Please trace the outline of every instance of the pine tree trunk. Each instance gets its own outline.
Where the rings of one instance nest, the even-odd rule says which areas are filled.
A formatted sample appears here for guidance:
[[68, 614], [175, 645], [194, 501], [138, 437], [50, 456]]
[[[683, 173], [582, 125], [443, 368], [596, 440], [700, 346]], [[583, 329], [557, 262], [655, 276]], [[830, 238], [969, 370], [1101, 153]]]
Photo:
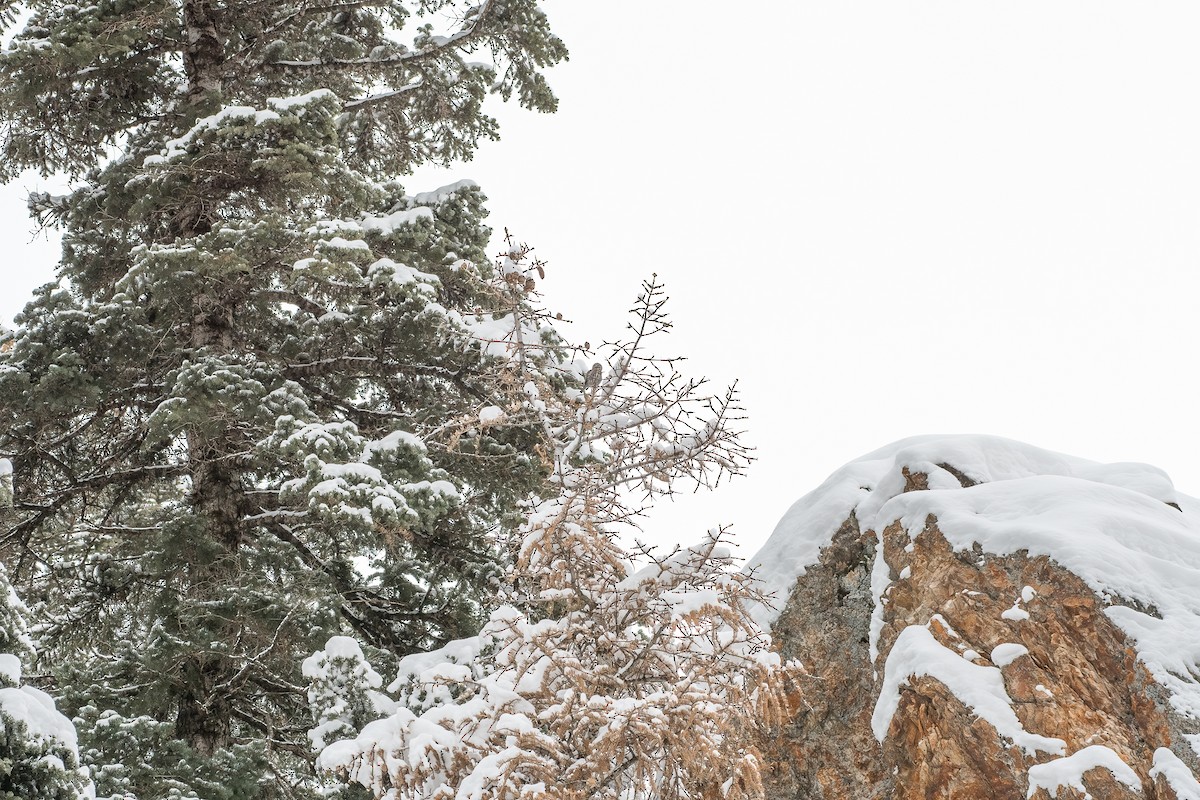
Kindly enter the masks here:
[[232, 710], [228, 695], [212, 693], [213, 688], [222, 678], [227, 677], [228, 659], [196, 657], [189, 660], [184, 677], [188, 682], [180, 697], [176, 721], [176, 736], [187, 743], [199, 754], [209, 756], [232, 742]]
[[218, 96], [222, 90], [221, 71], [225, 56], [224, 49], [218, 29], [218, 13], [210, 0], [187, 0], [183, 6], [183, 16], [188, 45], [184, 55], [184, 66], [188, 84], [186, 103], [190, 106], [198, 105], [208, 98]]
[[[200, 522], [206, 540], [217, 545], [215, 558], [209, 548], [185, 549], [195, 561], [186, 567], [189, 578], [189, 599], [203, 603], [220, 603], [231, 590], [236, 579], [236, 563], [244, 501], [240, 473], [228, 464], [232, 451], [229, 434], [212, 436], [199, 431], [190, 431], [188, 437], [193, 492], [190, 498], [192, 512]], [[178, 736], [199, 752], [208, 755], [230, 744], [232, 728], [231, 687], [226, 683], [237, 669], [230, 657], [217, 654], [189, 655], [182, 667], [176, 724]], [[238, 620], [213, 620], [208, 626], [227, 643], [237, 638]]]
[[[209, 549], [185, 549], [196, 562], [188, 565], [191, 599], [218, 603], [233, 585], [237, 552], [240, 542], [240, 522], [245, 506], [242, 476], [234, 460], [237, 451], [234, 431], [214, 418], [186, 433], [192, 486], [190, 505], [208, 542], [218, 545], [215, 559]], [[175, 732], [200, 754], [209, 755], [231, 743], [232, 710], [227, 682], [237, 668], [228, 656], [204, 654], [189, 656], [183, 666]], [[184, 60], [188, 82], [187, 105], [203, 115], [207, 103], [220, 99], [224, 49], [218, 29], [218, 13], [209, 0], [190, 0], [182, 6], [188, 45]], [[233, 348], [235, 319], [233, 298], [214, 289], [194, 296], [190, 342], [193, 352], [229, 354]], [[173, 221], [174, 234], [181, 240], [194, 239], [212, 230], [214, 220], [211, 207], [198, 202], [184, 208]], [[237, 634], [237, 620], [224, 620], [213, 623], [214, 634], [227, 636], [231, 642]]]

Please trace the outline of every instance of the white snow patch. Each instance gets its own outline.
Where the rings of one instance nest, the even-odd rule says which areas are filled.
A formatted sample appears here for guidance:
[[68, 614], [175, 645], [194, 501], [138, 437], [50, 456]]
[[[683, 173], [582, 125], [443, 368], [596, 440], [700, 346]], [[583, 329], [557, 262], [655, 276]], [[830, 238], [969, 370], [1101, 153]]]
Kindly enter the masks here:
[[360, 645], [354, 638], [346, 636], [333, 636], [326, 642], [325, 655], [330, 658], [347, 658], [359, 660], [366, 660]]
[[1031, 797], [1040, 789], [1045, 789], [1053, 799], [1061, 788], [1072, 788], [1086, 794], [1083, 776], [1087, 771], [1097, 768], [1109, 769], [1115, 779], [1135, 791], [1140, 791], [1142, 787], [1141, 778], [1111, 749], [1102, 745], [1091, 745], [1071, 755], [1030, 767], [1027, 797]]
[[479, 315], [472, 314], [457, 316], [455, 312], [447, 311], [447, 316], [457, 319], [480, 345], [482, 352], [486, 355], [511, 359], [521, 347], [534, 348], [541, 346], [542, 339], [540, 331], [527, 323], [523, 317], [518, 318], [512, 314], [496, 316], [487, 313]]
[[14, 720], [25, 723], [30, 735], [35, 738], [56, 740], [71, 750], [77, 750], [76, 730], [70, 720], [57, 711], [53, 700], [48, 694], [31, 686], [0, 688], [0, 711]]
[[0, 676], [6, 678], [14, 684], [20, 684], [22, 673], [22, 665], [20, 660], [16, 655], [8, 653], [0, 653]]
[[1001, 618], [1006, 620], [1015, 621], [1024, 621], [1030, 618], [1029, 612], [1020, 607], [1020, 603], [1014, 603], [1013, 606], [1001, 612]]
[[878, 646], [879, 638], [885, 623], [884, 616], [884, 607], [886, 603], [886, 594], [891, 585], [890, 568], [885, 559], [883, 543], [880, 539], [876, 544], [876, 548], [871, 576], [870, 586], [874, 604], [870, 621], [869, 638], [869, 657], [873, 665], [877, 659], [879, 654]]
[[747, 564], [764, 583], [764, 589], [773, 595], [775, 608], [761, 607], [756, 610], [759, 623], [766, 629], [776, 619], [797, 578], [804, 575], [808, 567], [818, 562], [820, 550], [829, 544], [837, 530], [861, 501], [869, 495], [875, 483], [890, 465], [890, 461], [857, 461], [840, 468], [818, 488], [794, 504], [780, 521], [764, 546]]
[[479, 422], [483, 425], [493, 425], [502, 421], [506, 416], [505, 410], [497, 406], [489, 406], [482, 409], [479, 413]]
[[419, 204], [436, 205], [444, 202], [460, 191], [468, 189], [478, 189], [479, 185], [476, 181], [469, 179], [463, 179], [427, 192], [418, 193], [408, 198], [412, 203]]
[[405, 681], [415, 679], [421, 683], [435, 683], [449, 670], [469, 664], [475, 660], [484, 644], [480, 636], [467, 639], [453, 641], [439, 649], [427, 652], [416, 653], [406, 656], [399, 662], [396, 680], [386, 688], [391, 692], [397, 692]]
[[[326, 676], [327, 672], [326, 663], [334, 659], [345, 659], [355, 662], [367, 663], [360, 645], [355, 639], [345, 636], [333, 636], [327, 642], [324, 649], [314, 653], [302, 661], [302, 674], [305, 678], [314, 679]], [[372, 687], [377, 688], [383, 683], [380, 677], [372, 671], [368, 671], [368, 682]]]
[[442, 496], [446, 498], [454, 500], [461, 499], [461, 495], [458, 489], [452, 482], [445, 480], [437, 480], [433, 481], [421, 481], [402, 485], [401, 489], [406, 492], [423, 492], [427, 491], [433, 494]]
[[327, 97], [337, 97], [330, 89], [319, 89], [305, 94], [286, 98], [268, 98], [269, 109], [258, 109], [247, 106], [227, 106], [216, 113], [199, 119], [186, 133], [175, 139], [166, 142], [164, 148], [159, 154], [150, 156], [144, 159], [143, 166], [152, 166], [161, 165], [184, 154], [197, 136], [206, 131], [216, 129], [230, 122], [251, 122], [256, 125], [280, 120], [280, 112], [300, 115], [304, 107]]
[[350, 250], [369, 251], [370, 247], [364, 240], [360, 239], [349, 240], [340, 236], [336, 236], [330, 239], [322, 241], [321, 244], [329, 248], [337, 250]]
[[433, 209], [423, 206], [401, 209], [382, 216], [365, 216], [362, 224], [363, 230], [376, 232], [386, 235], [390, 235], [400, 228], [415, 224], [422, 220], [435, 220]]
[[10, 475], [13, 474], [13, 467], [11, 461], [5, 458], [0, 458], [0, 476]]
[[393, 453], [402, 448], [408, 448], [423, 454], [428, 450], [425, 444], [416, 434], [401, 430], [395, 430], [381, 439], [367, 442], [363, 447], [361, 461], [368, 462], [373, 455]]
[[1003, 643], [993, 648], [990, 655], [990, 659], [994, 665], [1001, 668], [1007, 666], [1020, 657], [1028, 654], [1028, 650], [1025, 646], [1015, 643]]
[[282, 98], [268, 98], [267, 102], [270, 107], [282, 111], [291, 111], [299, 107], [306, 106], [326, 98], [338, 99], [337, 95], [331, 90], [327, 88], [321, 88], [304, 94]]
[[925, 626], [909, 626], [900, 633], [885, 662], [883, 685], [872, 716], [872, 729], [877, 740], [883, 742], [900, 701], [900, 689], [914, 677], [929, 676], [944, 684], [962, 703], [995, 728], [999, 734], [1031, 754], [1036, 752], [1063, 753], [1066, 746], [1064, 741], [1027, 732], [1013, 710], [999, 668], [974, 665], [939, 643]]
[[947, 621], [941, 613], [933, 613], [930, 618], [931, 622], [937, 622], [940, 627], [953, 639], [961, 639], [960, 635]]
[[432, 291], [434, 285], [440, 284], [440, 279], [436, 276], [416, 269], [388, 258], [382, 258], [368, 266], [367, 273], [372, 283], [388, 279], [395, 284], [404, 285], [416, 284], [423, 287], [427, 287], [427, 291]]
[[1183, 737], [1195, 753], [1200, 757], [1200, 734], [1184, 734]]
[[1151, 778], [1162, 775], [1179, 800], [1200, 800], [1200, 784], [1190, 769], [1170, 750], [1166, 748], [1159, 748], [1154, 752], [1153, 766], [1149, 773]]
[[255, 125], [278, 120], [280, 116], [276, 111], [268, 109], [262, 110], [247, 106], [227, 106], [216, 113], [199, 119], [187, 132], [180, 137], [166, 142], [160, 154], [150, 156], [144, 159], [143, 166], [153, 166], [165, 163], [184, 154], [195, 138], [206, 131], [213, 130], [233, 121], [251, 122]]
[[[1100, 464], [999, 437], [971, 435], [927, 435], [901, 440], [854, 460], [836, 471], [819, 487], [798, 500], [782, 518], [764, 547], [748, 562], [781, 607], [797, 577], [818, 561], [821, 549], [828, 545], [839, 527], [854, 511], [863, 529], [875, 527], [879, 509], [904, 490], [903, 468], [928, 473], [931, 490], [960, 490], [960, 481], [938, 464], [949, 464], [976, 482], [991, 483], [1044, 475], [1068, 476], [1138, 492], [1162, 503], [1179, 501], [1169, 478], [1163, 471], [1145, 464]], [[763, 609], [758, 614], [768, 627], [778, 617], [778, 610]], [[911, 494], [956, 494], [960, 491], [931, 491]]]

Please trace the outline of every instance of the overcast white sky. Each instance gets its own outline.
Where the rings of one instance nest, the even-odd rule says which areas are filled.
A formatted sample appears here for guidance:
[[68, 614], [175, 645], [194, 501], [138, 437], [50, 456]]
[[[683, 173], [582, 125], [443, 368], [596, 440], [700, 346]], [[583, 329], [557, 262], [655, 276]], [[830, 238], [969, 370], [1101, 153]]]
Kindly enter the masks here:
[[[551, 265], [543, 289], [584, 339], [616, 335], [641, 279], [656, 271], [669, 284], [677, 328], [671, 348], [718, 384], [740, 380], [758, 460], [747, 476], [709, 496], [686, 497], [655, 512], [649, 536], [657, 541], [695, 540], [707, 525], [733, 523], [746, 557], [754, 552], [789, 505], [844, 462], [905, 435], [942, 432], [989, 432], [1102, 461], [1145, 460], [1169, 471], [1182, 491], [1200, 495], [1200, 428], [1196, 415], [1200, 279], [1200, 5], [1193, 2], [1015, 2], [863, 0], [742, 3], [548, 0], [544, 5], [573, 58], [551, 76], [563, 106], [552, 117], [501, 108], [502, 140], [448, 175], [423, 173], [409, 182], [414, 191], [470, 176], [491, 196], [492, 223], [530, 241]], [[0, 191], [0, 320], [12, 317], [34, 286], [51, 278], [57, 245], [31, 239], [22, 205], [33, 177]]]

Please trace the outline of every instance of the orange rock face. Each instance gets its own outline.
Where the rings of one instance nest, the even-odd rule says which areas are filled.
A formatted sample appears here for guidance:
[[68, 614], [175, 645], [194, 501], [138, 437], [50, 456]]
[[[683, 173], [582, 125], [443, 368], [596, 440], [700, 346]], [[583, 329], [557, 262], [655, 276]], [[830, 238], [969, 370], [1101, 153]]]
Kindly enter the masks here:
[[[1166, 694], [1139, 662], [1132, 645], [1105, 613], [1105, 602], [1077, 577], [1048, 558], [954, 550], [930, 516], [922, 533], [913, 537], [896, 521], [880, 533], [863, 531], [852, 514], [821, 553], [820, 561], [798, 579], [773, 631], [783, 656], [800, 660], [809, 674], [801, 678], [794, 721], [762, 745], [770, 765], [769, 797], [777, 799], [861, 800], [866, 798], [983, 800], [1156, 798], [1176, 800], [1177, 794], [1161, 776], [1152, 774], [1156, 749], [1169, 748], [1196, 773], [1196, 756], [1180, 736], [1196, 727], [1173, 713]], [[898, 689], [898, 703], [883, 732], [872, 728], [890, 654], [903, 629], [924, 625], [941, 648], [977, 666], [997, 669], [1013, 713], [1026, 732], [1063, 741], [1060, 753], [1022, 749], [935, 674], [907, 675]], [[890, 585], [882, 597], [882, 627], [876, 628], [878, 657], [871, 660], [871, 618], [877, 602], [871, 590], [871, 575], [881, 541]], [[908, 491], [925, 490], [924, 475], [908, 475]], [[1074, 772], [1057, 759], [1080, 752]], [[1099, 753], [1107, 762], [1087, 768], [1086, 756]]]

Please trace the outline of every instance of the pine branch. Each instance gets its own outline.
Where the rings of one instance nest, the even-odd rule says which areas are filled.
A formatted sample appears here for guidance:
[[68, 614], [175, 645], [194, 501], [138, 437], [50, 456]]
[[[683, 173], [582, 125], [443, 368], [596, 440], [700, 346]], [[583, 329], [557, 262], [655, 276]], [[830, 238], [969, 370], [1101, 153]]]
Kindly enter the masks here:
[[417, 65], [424, 61], [441, 56], [449, 51], [465, 49], [484, 33], [483, 23], [488, 20], [494, 0], [485, 0], [480, 5], [467, 13], [466, 17], [473, 20], [463, 28], [448, 37], [439, 37], [438, 43], [416, 51], [383, 58], [343, 59], [334, 58], [304, 61], [286, 60], [267, 62], [267, 66], [294, 69], [318, 69], [325, 70], [337, 68], [369, 67], [373, 68]]

